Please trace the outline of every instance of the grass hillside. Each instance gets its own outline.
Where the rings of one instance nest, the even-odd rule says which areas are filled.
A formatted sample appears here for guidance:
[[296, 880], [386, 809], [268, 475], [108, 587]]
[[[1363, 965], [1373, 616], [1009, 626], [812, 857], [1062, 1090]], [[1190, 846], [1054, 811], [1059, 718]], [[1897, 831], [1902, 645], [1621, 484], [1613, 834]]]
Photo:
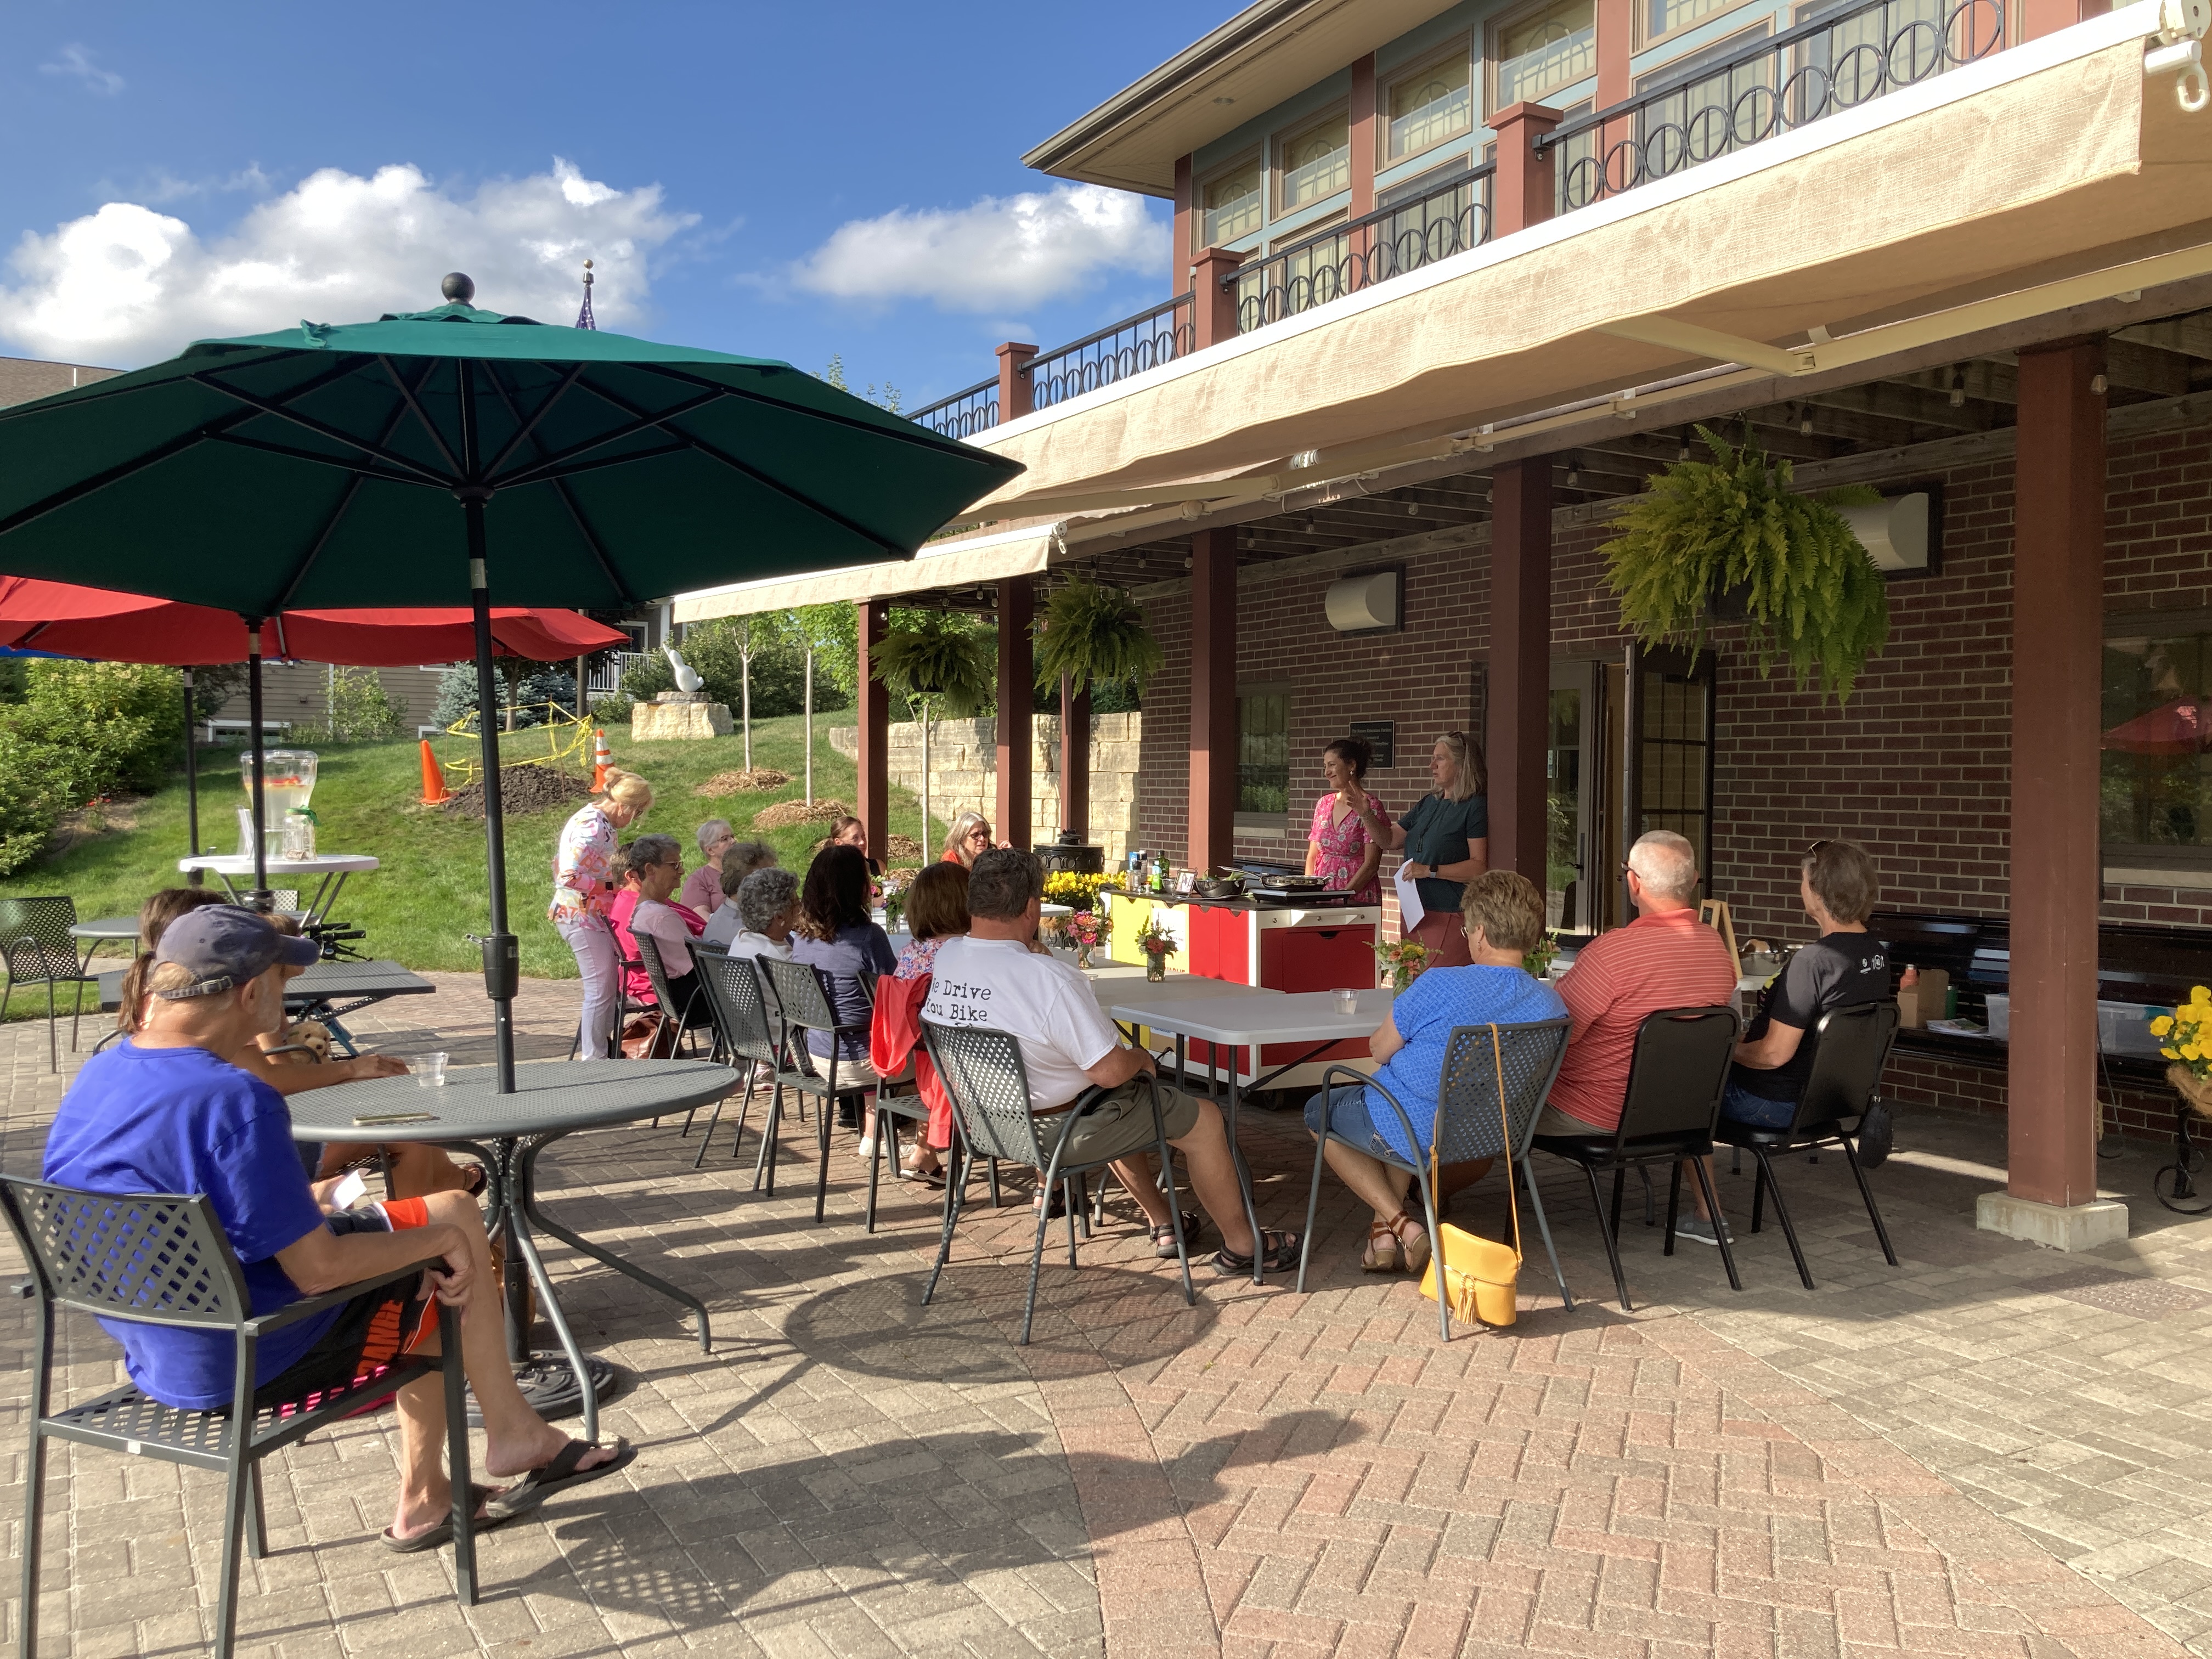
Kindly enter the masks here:
[[[313, 802], [323, 851], [373, 854], [382, 861], [379, 871], [350, 878], [337, 915], [368, 931], [365, 951], [418, 969], [475, 970], [482, 959], [465, 935], [489, 927], [482, 821], [420, 806], [419, 748], [414, 741], [355, 745], [317, 745], [320, 769]], [[690, 866], [697, 861], [694, 828], [709, 817], [728, 817], [739, 835], [770, 841], [787, 866], [802, 869], [826, 826], [806, 824], [755, 832], [752, 817], [773, 803], [803, 798], [804, 716], [755, 721], [754, 766], [790, 773], [793, 782], [775, 790], [706, 799], [694, 792], [711, 776], [744, 766], [742, 738], [632, 744], [626, 726], [606, 728], [617, 763], [647, 778], [657, 793], [653, 811], [628, 836], [647, 830], [677, 836]], [[67, 894], [84, 918], [132, 914], [153, 889], [182, 882], [175, 864], [185, 849], [185, 793], [181, 769], [159, 793], [117, 805], [107, 827], [76, 838], [0, 884], [0, 896]], [[509, 912], [527, 976], [574, 977], [574, 960], [546, 917], [554, 845], [572, 805], [507, 817]], [[202, 843], [226, 852], [236, 848], [236, 809], [246, 803], [234, 750], [204, 750], [201, 757]], [[854, 766], [830, 744], [829, 728], [852, 720], [849, 712], [816, 716], [816, 799], [854, 799]], [[907, 790], [892, 791], [892, 830], [912, 836], [919, 827], [918, 803]], [[546, 737], [524, 731], [504, 740], [508, 763], [545, 753]], [[16, 992], [9, 1015], [45, 1012], [44, 989]], [[475, 742], [448, 738], [434, 744], [442, 762], [475, 755]], [[925, 846], [940, 846], [945, 826], [934, 822]], [[271, 886], [290, 885], [272, 865]]]

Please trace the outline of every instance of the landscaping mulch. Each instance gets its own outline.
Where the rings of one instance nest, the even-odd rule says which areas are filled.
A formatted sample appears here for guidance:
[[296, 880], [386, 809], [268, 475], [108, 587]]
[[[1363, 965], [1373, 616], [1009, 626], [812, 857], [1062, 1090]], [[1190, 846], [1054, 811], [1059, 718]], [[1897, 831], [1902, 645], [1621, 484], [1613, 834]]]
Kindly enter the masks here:
[[695, 787], [694, 793], [699, 797], [717, 798], [743, 793], [767, 791], [782, 787], [791, 781], [789, 775], [775, 769], [763, 768], [749, 771], [741, 769], [718, 773]]
[[818, 799], [811, 807], [801, 799], [781, 802], [765, 808], [755, 816], [752, 824], [758, 829], [776, 829], [818, 823], [827, 823], [850, 814], [850, 808], [842, 801], [828, 799]]
[[[507, 816], [519, 816], [561, 808], [572, 809], [591, 797], [589, 780], [575, 773], [544, 766], [519, 764], [503, 767], [500, 773], [503, 813]], [[483, 790], [481, 780], [454, 792], [439, 809], [449, 815], [482, 820], [484, 817]]]

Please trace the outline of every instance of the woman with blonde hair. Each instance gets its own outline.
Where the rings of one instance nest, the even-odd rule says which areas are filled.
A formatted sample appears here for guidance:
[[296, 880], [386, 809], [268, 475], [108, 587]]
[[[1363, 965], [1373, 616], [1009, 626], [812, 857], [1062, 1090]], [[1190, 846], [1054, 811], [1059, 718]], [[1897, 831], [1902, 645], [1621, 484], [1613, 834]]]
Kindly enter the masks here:
[[607, 920], [607, 908], [616, 891], [613, 872], [620, 830], [634, 826], [651, 806], [654, 794], [648, 782], [635, 775], [611, 767], [598, 798], [580, 808], [566, 823], [557, 842], [550, 917], [575, 955], [583, 984], [580, 1054], [587, 1059], [611, 1054], [621, 1001], [622, 953]]
[[990, 823], [978, 811], [968, 809], [957, 815], [949, 830], [939, 861], [971, 868], [976, 856], [993, 847]]
[[1374, 840], [1386, 851], [1403, 850], [1407, 857], [1397, 873], [1413, 879], [1424, 915], [1409, 935], [1428, 949], [1427, 966], [1466, 966], [1472, 959], [1461, 908], [1468, 884], [1487, 871], [1486, 771], [1480, 746], [1464, 732], [1452, 731], [1435, 739], [1430, 765], [1433, 789], [1393, 824], [1356, 781], [1344, 794]]

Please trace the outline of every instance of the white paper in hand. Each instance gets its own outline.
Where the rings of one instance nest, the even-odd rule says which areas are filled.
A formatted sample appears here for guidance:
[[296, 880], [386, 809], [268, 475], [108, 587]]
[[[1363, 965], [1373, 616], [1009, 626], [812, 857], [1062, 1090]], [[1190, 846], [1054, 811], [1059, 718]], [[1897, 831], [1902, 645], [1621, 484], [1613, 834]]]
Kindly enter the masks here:
[[331, 1200], [332, 1207], [338, 1210], [349, 1209], [362, 1203], [366, 1194], [366, 1183], [362, 1172], [356, 1170], [349, 1173], [332, 1191]]
[[1425, 913], [1419, 895], [1415, 879], [1406, 873], [1413, 861], [1409, 860], [1401, 864], [1393, 878], [1401, 914], [1401, 937], [1409, 936], [1419, 924]]

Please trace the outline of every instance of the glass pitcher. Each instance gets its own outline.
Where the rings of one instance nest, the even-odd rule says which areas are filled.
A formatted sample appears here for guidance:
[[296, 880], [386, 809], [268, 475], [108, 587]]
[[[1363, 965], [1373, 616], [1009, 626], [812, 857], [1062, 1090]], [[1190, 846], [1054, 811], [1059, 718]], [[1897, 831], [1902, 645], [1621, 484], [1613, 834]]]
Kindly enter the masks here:
[[[262, 757], [264, 799], [261, 827], [271, 848], [281, 846], [288, 817], [294, 809], [309, 807], [317, 775], [318, 756], [313, 751], [281, 749], [265, 750]], [[252, 795], [254, 755], [250, 749], [240, 757], [241, 781], [250, 803]]]

